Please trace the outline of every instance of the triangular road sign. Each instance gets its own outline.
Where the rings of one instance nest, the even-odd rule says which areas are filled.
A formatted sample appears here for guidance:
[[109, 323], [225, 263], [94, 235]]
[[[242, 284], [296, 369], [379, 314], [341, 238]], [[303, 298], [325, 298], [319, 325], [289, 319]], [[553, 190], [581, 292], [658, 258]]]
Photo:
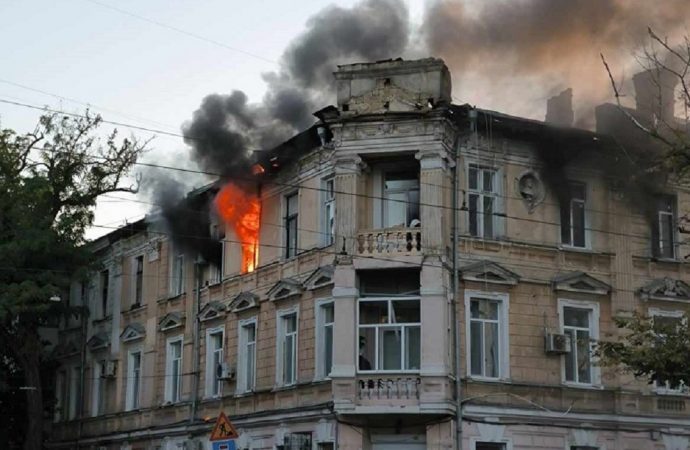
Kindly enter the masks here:
[[239, 436], [234, 426], [223, 412], [220, 412], [217, 420], [210, 437], [210, 441], [226, 440], [239, 438]]

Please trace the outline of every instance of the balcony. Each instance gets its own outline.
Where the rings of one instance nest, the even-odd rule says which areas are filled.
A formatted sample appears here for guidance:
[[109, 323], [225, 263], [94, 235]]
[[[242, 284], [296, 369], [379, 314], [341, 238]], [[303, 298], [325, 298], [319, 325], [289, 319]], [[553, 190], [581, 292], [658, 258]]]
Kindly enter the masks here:
[[422, 247], [421, 240], [421, 228], [395, 228], [371, 230], [362, 230], [357, 235], [357, 254], [364, 256], [372, 256], [396, 254], [405, 255], [417, 255], [421, 254]]
[[359, 400], [370, 400], [393, 399], [400, 400], [419, 399], [419, 386], [421, 383], [421, 378], [417, 376], [368, 376], [357, 378], [358, 390], [357, 395]]

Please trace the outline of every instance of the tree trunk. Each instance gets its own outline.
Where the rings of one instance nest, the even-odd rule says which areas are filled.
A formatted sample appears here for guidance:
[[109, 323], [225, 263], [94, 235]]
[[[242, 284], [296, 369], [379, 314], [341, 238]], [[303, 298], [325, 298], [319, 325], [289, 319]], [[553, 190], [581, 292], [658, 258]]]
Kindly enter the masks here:
[[[27, 398], [26, 409], [27, 414], [26, 433], [24, 445], [24, 450], [41, 450], [43, 442], [43, 422], [44, 410], [40, 368], [40, 351], [35, 347], [40, 348], [40, 341], [37, 346], [33, 344], [37, 342], [25, 342], [22, 347], [26, 351], [19, 357], [24, 373], [24, 379], [27, 387], [26, 394]], [[29, 341], [38, 341], [38, 335], [37, 337], [26, 339]]]

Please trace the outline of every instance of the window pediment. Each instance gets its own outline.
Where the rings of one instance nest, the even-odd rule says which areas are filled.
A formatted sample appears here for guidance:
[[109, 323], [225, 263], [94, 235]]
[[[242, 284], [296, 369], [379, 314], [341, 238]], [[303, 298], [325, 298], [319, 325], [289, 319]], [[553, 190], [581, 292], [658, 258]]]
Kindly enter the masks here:
[[569, 272], [571, 273], [562, 274], [557, 276], [552, 279], [554, 290], [603, 295], [608, 294], [611, 290], [611, 286], [583, 272]]
[[231, 301], [229, 305], [229, 309], [234, 313], [236, 313], [260, 306], [259, 305], [259, 298], [256, 294], [246, 291], [239, 294]]
[[215, 319], [221, 317], [225, 315], [226, 307], [223, 303], [216, 301], [211, 301], [204, 306], [199, 313], [199, 320], [203, 322]]
[[301, 294], [303, 288], [301, 283], [295, 279], [291, 278], [286, 278], [279, 281], [268, 291], [267, 295], [270, 301], [277, 301], [285, 299]]
[[461, 278], [466, 281], [476, 281], [486, 283], [490, 283], [508, 285], [516, 285], [520, 279], [519, 275], [503, 267], [497, 263], [489, 261], [480, 261], [460, 268]]
[[690, 285], [680, 280], [677, 280], [666, 277], [661, 279], [656, 279], [639, 289], [641, 297], [645, 300], [651, 299], [656, 300], [675, 301], [690, 302]]
[[109, 337], [106, 332], [98, 332], [88, 339], [87, 345], [91, 351], [95, 351], [107, 348], [110, 344]]
[[181, 327], [184, 323], [184, 315], [179, 312], [172, 312], [165, 315], [159, 322], [159, 331], [165, 331], [176, 328]]
[[124, 342], [129, 342], [139, 340], [145, 336], [145, 327], [141, 324], [135, 322], [127, 325], [120, 335], [120, 339]]
[[307, 278], [303, 284], [305, 289], [312, 290], [332, 284], [333, 282], [334, 267], [331, 265], [327, 265], [318, 268]]

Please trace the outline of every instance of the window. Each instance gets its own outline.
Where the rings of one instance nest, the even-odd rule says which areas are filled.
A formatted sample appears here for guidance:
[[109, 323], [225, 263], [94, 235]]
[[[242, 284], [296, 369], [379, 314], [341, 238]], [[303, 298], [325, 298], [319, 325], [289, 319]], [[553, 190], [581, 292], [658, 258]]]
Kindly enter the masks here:
[[565, 335], [569, 336], [571, 345], [570, 352], [564, 355], [564, 371], [563, 378], [566, 383], [592, 385], [598, 383], [598, 374], [594, 366], [592, 356], [592, 347], [594, 342], [598, 337], [598, 325], [599, 311], [598, 304], [578, 301], [560, 300], [559, 304], [561, 325]]
[[413, 226], [413, 221], [419, 221], [420, 216], [419, 195], [419, 170], [415, 171], [394, 171], [386, 172], [384, 176], [384, 190], [383, 223], [385, 228], [394, 227], [409, 227]]
[[79, 402], [81, 397], [80, 392], [80, 367], [72, 367], [70, 372], [69, 389], [68, 419], [73, 420], [78, 417], [79, 409]]
[[254, 389], [255, 385], [256, 355], [257, 322], [256, 318], [241, 321], [239, 327], [238, 371], [237, 392], [240, 393], [250, 392]]
[[467, 291], [466, 296], [466, 304], [468, 339], [467, 337], [469, 375], [473, 376], [498, 379], [507, 377], [509, 368], [508, 355], [508, 298], [507, 294], [477, 292]]
[[322, 379], [328, 377], [332, 369], [333, 361], [333, 338], [334, 316], [334, 303], [329, 300], [325, 301], [317, 302], [316, 317], [316, 359], [316, 379]]
[[142, 351], [138, 350], [128, 352], [128, 361], [126, 387], [126, 410], [129, 411], [134, 410], [139, 408], [140, 404], [141, 378]]
[[507, 446], [506, 443], [486, 442], [475, 442], [475, 446], [474, 449], [477, 450], [507, 450]]
[[312, 437], [310, 432], [299, 432], [297, 433], [290, 433], [285, 435], [283, 439], [283, 445], [277, 445], [276, 448], [284, 450], [312, 450]]
[[213, 243], [213, 259], [209, 262], [207, 278], [207, 284], [216, 284], [221, 282], [222, 280], [224, 269], [225, 243], [225, 228], [223, 224], [212, 224], [210, 233], [212, 238], [219, 241]]
[[93, 374], [91, 413], [93, 417], [106, 413], [106, 405], [107, 397], [106, 399], [107, 387], [107, 378], [104, 378], [106, 371], [106, 360], [102, 360], [98, 361], [94, 361], [92, 370]]
[[586, 214], [585, 210], [586, 202], [586, 185], [582, 183], [572, 182], [569, 186], [567, 198], [561, 206], [561, 242], [566, 245], [583, 248], [587, 246], [586, 239]]
[[170, 263], [171, 267], [170, 276], [170, 294], [173, 296], [181, 295], [184, 291], [184, 254], [170, 243], [171, 252]]
[[167, 343], [166, 356], [166, 371], [165, 394], [165, 401], [173, 403], [180, 401], [181, 395], [182, 373], [182, 336], [169, 339]]
[[104, 318], [108, 316], [110, 312], [109, 295], [109, 270], [104, 270], [100, 272], [99, 281], [100, 288], [101, 311], [101, 317]]
[[376, 270], [359, 273], [361, 297], [358, 301], [359, 350], [358, 367], [359, 371], [420, 371], [421, 323], [419, 289], [419, 271], [415, 270]]
[[298, 331], [297, 310], [290, 311], [280, 311], [278, 317], [278, 339], [277, 343], [278, 347], [277, 355], [278, 355], [277, 365], [278, 369], [277, 374], [278, 378], [277, 381], [279, 385], [291, 385], [296, 383], [297, 373], [297, 347]]
[[322, 186], [322, 196], [323, 200], [322, 209], [322, 227], [321, 225], [323, 244], [326, 245], [330, 245], [334, 244], [335, 234], [335, 179], [331, 177], [323, 180]]
[[285, 196], [285, 216], [284, 220], [285, 232], [285, 257], [288, 258], [295, 256], [298, 250], [298, 194], [296, 193]]
[[[650, 308], [649, 315], [653, 321], [653, 327], [657, 336], [663, 341], [667, 333], [671, 332], [683, 323], [685, 319], [682, 311], [671, 311], [654, 308]], [[675, 385], [668, 380], [658, 377], [654, 382], [653, 389], [658, 394], [684, 394], [688, 392], [688, 387], [683, 383]]]
[[468, 198], [469, 206], [469, 230], [471, 235], [490, 239], [496, 237], [497, 227], [497, 218], [496, 213], [498, 209], [498, 174], [495, 169], [487, 168], [474, 165], [470, 165], [468, 171], [468, 181], [469, 193]]
[[143, 302], [143, 279], [144, 259], [144, 255], [140, 255], [133, 258], [133, 291], [133, 305], [141, 305]]
[[206, 370], [205, 387], [206, 397], [217, 397], [222, 395], [222, 381], [218, 376], [219, 367], [224, 361], [224, 328], [214, 328], [207, 330], [206, 341]]
[[662, 196], [657, 203], [657, 210], [656, 221], [653, 225], [652, 229], [653, 239], [653, 256], [660, 258], [674, 259], [675, 255], [675, 237], [676, 225], [675, 198], [672, 196]]
[[67, 376], [64, 370], [57, 371], [56, 380], [55, 403], [54, 417], [54, 421], [56, 422], [64, 420], [66, 416], [65, 400], [66, 398], [66, 378]]

